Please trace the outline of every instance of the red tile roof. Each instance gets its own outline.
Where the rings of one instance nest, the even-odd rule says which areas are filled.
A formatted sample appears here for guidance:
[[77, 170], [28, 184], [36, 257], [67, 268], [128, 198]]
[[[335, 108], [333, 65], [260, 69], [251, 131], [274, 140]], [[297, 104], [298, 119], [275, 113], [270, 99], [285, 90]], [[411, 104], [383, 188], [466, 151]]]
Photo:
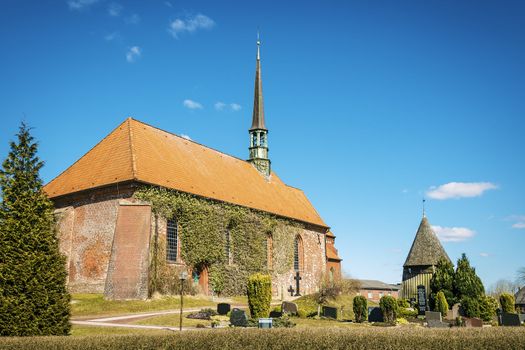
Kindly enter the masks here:
[[47, 184], [44, 188], [49, 197], [53, 198], [93, 188], [130, 180], [156, 185], [263, 211], [324, 227], [326, 225], [302, 191], [285, 185], [273, 171], [268, 181], [248, 162], [223, 153], [133, 119], [128, 118], [75, 163]]

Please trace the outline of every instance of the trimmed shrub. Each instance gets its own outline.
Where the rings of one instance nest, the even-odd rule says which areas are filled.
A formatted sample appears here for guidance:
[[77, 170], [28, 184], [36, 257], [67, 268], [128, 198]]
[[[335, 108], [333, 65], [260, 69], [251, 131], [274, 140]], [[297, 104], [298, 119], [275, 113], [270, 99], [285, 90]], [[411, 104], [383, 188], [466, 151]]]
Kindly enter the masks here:
[[269, 316], [271, 300], [271, 276], [265, 274], [257, 273], [250, 276], [248, 280], [247, 287], [247, 291], [250, 314], [252, 318], [265, 318]]
[[499, 298], [499, 300], [501, 307], [502, 311], [508, 313], [515, 313], [515, 300], [514, 296], [508, 293], [502, 293]]
[[367, 320], [367, 299], [363, 296], [359, 295], [353, 298], [353, 310], [355, 318], [356, 323], [362, 323], [362, 322]]
[[406, 319], [411, 318], [416, 318], [418, 315], [418, 311], [413, 309], [407, 308], [403, 308], [399, 307], [398, 310], [398, 317], [402, 317]]
[[474, 317], [479, 318], [481, 314], [480, 303], [478, 299], [473, 298], [466, 296], [465, 296], [460, 300], [461, 306], [462, 306], [465, 313], [465, 316], [468, 317], [472, 318]]
[[406, 299], [398, 299], [397, 302], [399, 308], [409, 308], [410, 306], [410, 304], [408, 300]]
[[436, 311], [440, 312], [443, 317], [446, 317], [449, 306], [446, 299], [445, 294], [441, 291], [439, 291], [436, 296], [435, 308], [435, 312]]
[[383, 315], [384, 322], [390, 323], [394, 323], [397, 317], [398, 308], [396, 299], [394, 297], [390, 296], [385, 296], [381, 297], [379, 305]]
[[487, 322], [492, 320], [496, 314], [496, 310], [498, 307], [498, 303], [496, 299], [491, 296], [487, 296], [482, 299], [482, 301], [480, 304], [480, 317], [484, 320], [482, 321], [487, 321]]

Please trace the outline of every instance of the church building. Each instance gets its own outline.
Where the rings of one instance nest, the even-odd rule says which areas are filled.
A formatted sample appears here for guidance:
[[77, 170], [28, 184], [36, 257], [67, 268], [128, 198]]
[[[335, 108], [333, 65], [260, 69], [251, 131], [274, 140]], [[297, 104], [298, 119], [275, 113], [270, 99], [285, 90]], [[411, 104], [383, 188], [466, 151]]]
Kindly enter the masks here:
[[434, 273], [438, 263], [442, 258], [451, 261], [440, 242], [437, 236], [432, 229], [425, 214], [424, 213], [410, 250], [403, 267], [401, 297], [405, 299], [417, 300], [417, 286], [421, 285], [425, 286], [427, 299], [430, 292], [430, 281]]
[[320, 278], [326, 275], [336, 279], [341, 277], [341, 261], [335, 247], [335, 237], [302, 191], [283, 183], [273, 170], [269, 155], [268, 131], [266, 127], [262, 91], [260, 45], [258, 40], [257, 46], [254, 103], [249, 145], [249, 158], [243, 160], [131, 118], [125, 120], [77, 161], [47, 184], [44, 189], [54, 204], [61, 250], [67, 256], [68, 286], [72, 292], [104, 293], [107, 299], [146, 299], [154, 293], [177, 293], [175, 282], [182, 271], [187, 271], [196, 292], [228, 295], [244, 293], [246, 280], [250, 273], [263, 272], [271, 274], [274, 297], [284, 297], [315, 292]]

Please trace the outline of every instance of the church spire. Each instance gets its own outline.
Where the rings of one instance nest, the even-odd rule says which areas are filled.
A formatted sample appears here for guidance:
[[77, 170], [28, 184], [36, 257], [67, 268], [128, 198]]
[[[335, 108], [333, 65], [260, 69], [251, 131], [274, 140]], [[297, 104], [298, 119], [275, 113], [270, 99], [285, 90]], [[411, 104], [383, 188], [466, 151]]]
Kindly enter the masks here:
[[256, 75], [255, 75], [254, 102], [252, 120], [252, 124], [249, 130], [250, 137], [249, 158], [248, 162], [252, 163], [257, 170], [267, 177], [271, 174], [271, 163], [268, 157], [268, 146], [267, 137], [268, 131], [265, 126], [264, 113], [261, 72], [260, 55], [260, 47], [261, 43], [258, 32], [257, 37]]
[[252, 121], [252, 125], [250, 129], [251, 130], [259, 129], [266, 130], [265, 126], [264, 115], [264, 109], [262, 87], [261, 71], [260, 56], [260, 47], [261, 43], [258, 33], [257, 38], [257, 45], [256, 68], [255, 80], [254, 97], [254, 101]]

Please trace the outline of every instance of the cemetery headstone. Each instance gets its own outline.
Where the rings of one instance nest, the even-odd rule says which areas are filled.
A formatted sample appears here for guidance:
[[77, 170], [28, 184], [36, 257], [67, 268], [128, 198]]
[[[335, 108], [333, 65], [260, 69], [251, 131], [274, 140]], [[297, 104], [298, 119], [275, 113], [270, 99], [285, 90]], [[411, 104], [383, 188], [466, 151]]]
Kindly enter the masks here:
[[300, 277], [300, 274], [298, 270], [296, 273], [296, 276], [294, 278], [296, 281], [296, 291], [295, 296], [301, 296], [300, 291], [300, 280], [302, 280], [302, 277]]
[[418, 311], [418, 315], [425, 315], [425, 313], [427, 309], [426, 290], [425, 286], [423, 285], [418, 285], [417, 288], [418, 303], [417, 306]]
[[288, 302], [284, 301], [281, 305], [281, 309], [283, 313], [296, 314], [297, 314], [298, 310], [297, 304], [296, 304], [292, 302]]
[[369, 307], [368, 310], [368, 321], [371, 322], [384, 322], [383, 315], [380, 308], [378, 307]]
[[227, 303], [219, 303], [217, 306], [217, 313], [220, 315], [226, 315], [231, 309], [231, 305]]
[[502, 326], [520, 326], [521, 324], [520, 319], [518, 314], [504, 313], [506, 312], [502, 313]]
[[525, 321], [525, 314], [518, 314], [519, 318], [521, 323], [524, 323]]
[[437, 321], [442, 322], [442, 316], [440, 312], [428, 311], [425, 312], [425, 317], [427, 321], [427, 322], [432, 320], [433, 321]]
[[483, 322], [481, 319], [477, 318], [464, 318], [465, 323], [465, 327], [474, 328], [479, 328], [483, 327]]
[[246, 314], [245, 311], [237, 308], [235, 308], [231, 311], [230, 318], [230, 324], [236, 327], [246, 327], [248, 324], [248, 319]]
[[463, 310], [462, 309], [459, 303], [457, 303], [452, 306], [452, 309], [447, 311], [447, 315], [445, 318], [445, 319], [450, 320], [455, 320], [458, 316], [462, 316], [461, 314]]
[[271, 311], [269, 315], [270, 318], [281, 318], [283, 314], [283, 312], [277, 311]]
[[323, 306], [322, 311], [322, 316], [325, 317], [335, 319], [337, 319], [337, 308], [333, 307], [325, 306]]

